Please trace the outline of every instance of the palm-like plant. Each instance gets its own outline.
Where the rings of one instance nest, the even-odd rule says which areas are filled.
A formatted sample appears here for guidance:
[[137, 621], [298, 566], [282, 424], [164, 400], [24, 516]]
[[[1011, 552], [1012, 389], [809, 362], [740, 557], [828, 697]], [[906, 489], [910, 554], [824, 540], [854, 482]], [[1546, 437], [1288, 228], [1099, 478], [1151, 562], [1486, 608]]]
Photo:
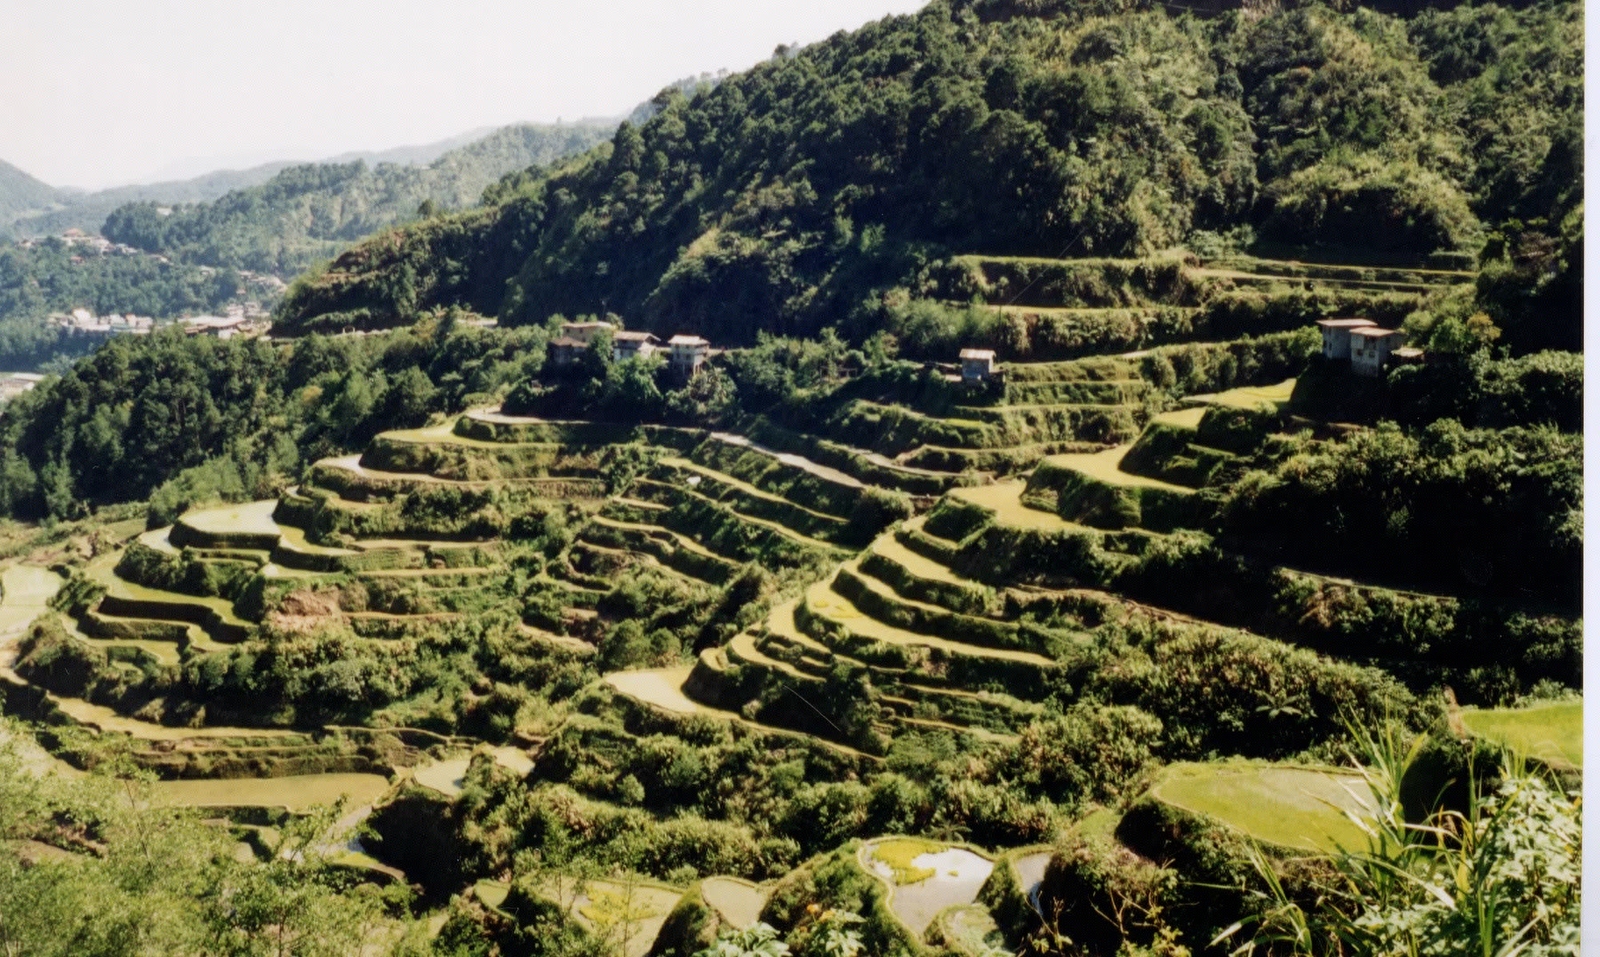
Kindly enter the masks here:
[[724, 929], [712, 946], [696, 953], [695, 957], [783, 957], [791, 952], [788, 945], [780, 940], [776, 929], [764, 922], [757, 922], [746, 929]]
[[1248, 924], [1256, 932], [1233, 952], [1244, 955], [1265, 948], [1302, 955], [1397, 955], [1470, 954], [1476, 957], [1528, 957], [1577, 953], [1581, 880], [1581, 815], [1578, 800], [1552, 784], [1551, 780], [1509, 757], [1496, 792], [1479, 800], [1479, 781], [1469, 778], [1467, 809], [1439, 811], [1420, 824], [1405, 820], [1399, 784], [1420, 749], [1421, 739], [1405, 744], [1393, 730], [1375, 736], [1356, 734], [1367, 755], [1358, 765], [1374, 798], [1366, 813], [1350, 815], [1367, 837], [1365, 850], [1345, 850], [1333, 858], [1334, 876], [1317, 884], [1317, 907], [1308, 908], [1284, 889], [1273, 863], [1256, 847], [1251, 856], [1264, 885], [1258, 918], [1228, 927], [1212, 944], [1240, 937]]

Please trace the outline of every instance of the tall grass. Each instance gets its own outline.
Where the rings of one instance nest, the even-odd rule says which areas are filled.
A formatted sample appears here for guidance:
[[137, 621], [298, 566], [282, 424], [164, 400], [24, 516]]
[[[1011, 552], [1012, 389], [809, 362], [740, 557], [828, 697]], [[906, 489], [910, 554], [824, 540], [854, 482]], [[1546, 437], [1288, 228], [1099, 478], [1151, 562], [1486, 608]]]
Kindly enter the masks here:
[[1356, 765], [1374, 794], [1374, 805], [1350, 816], [1366, 835], [1366, 849], [1348, 849], [1333, 857], [1330, 869], [1291, 890], [1276, 864], [1256, 847], [1251, 855], [1262, 884], [1256, 891], [1261, 907], [1257, 916], [1226, 928], [1211, 944], [1240, 940], [1232, 954], [1287, 953], [1298, 955], [1406, 955], [1458, 954], [1485, 957], [1578, 954], [1581, 883], [1581, 811], [1577, 795], [1565, 793], [1549, 774], [1533, 767], [1509, 753], [1492, 781], [1468, 763], [1465, 807], [1440, 807], [1419, 823], [1405, 819], [1400, 785], [1427, 740], [1389, 727], [1377, 733], [1353, 729], [1360, 757]]

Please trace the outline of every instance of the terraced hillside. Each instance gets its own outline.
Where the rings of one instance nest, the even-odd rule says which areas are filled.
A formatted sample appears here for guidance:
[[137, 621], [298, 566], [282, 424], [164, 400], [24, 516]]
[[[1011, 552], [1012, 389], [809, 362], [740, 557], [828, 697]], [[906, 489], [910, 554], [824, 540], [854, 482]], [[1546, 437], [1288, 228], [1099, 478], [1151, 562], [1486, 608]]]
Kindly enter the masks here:
[[[0, 708], [0, 780], [0, 951], [206, 950], [666, 957], [729, 953], [1111, 957], [1262, 952], [1373, 953], [1577, 951], [1581, 853], [1582, 493], [1582, 7], [1566, 0], [1517, 5], [1085, 5], [1046, 0], [947, 0], [653, 99], [647, 117], [577, 159], [507, 176], [473, 210], [419, 216], [295, 280], [264, 338], [119, 337], [0, 413]], [[1316, 322], [1366, 317], [1419, 349], [1353, 364]], [[345, 937], [299, 933], [312, 917]]]
[[[935, 369], [936, 391], [916, 400], [881, 371], [837, 382], [811, 430], [752, 415], [713, 428], [544, 417], [481, 408], [425, 427], [381, 433], [360, 453], [318, 460], [276, 500], [188, 511], [172, 525], [106, 539], [63, 580], [17, 565], [5, 582], [22, 624], [49, 594], [53, 610], [12, 643], [9, 709], [130, 741], [133, 758], [184, 785], [173, 800], [298, 806], [353, 783], [374, 835], [338, 852], [349, 865], [419, 884], [433, 900], [475, 884], [493, 935], [560, 913], [562, 932], [628, 953], [691, 953], [724, 927], [805, 925], [807, 902], [859, 913], [884, 951], [973, 953], [1030, 936], [1042, 920], [1113, 947], [1085, 867], [1169, 859], [1214, 883], [1195, 835], [1266, 841], [1285, 862], [1357, 843], [1360, 834], [1322, 812], [1360, 789], [1316, 761], [1342, 738], [1347, 715], [1425, 722], [1444, 683], [1467, 701], [1496, 705], [1535, 685], [1576, 687], [1579, 623], [1560, 595], [1471, 602], [1447, 577], [1419, 583], [1349, 567], [1286, 564], [1246, 519], [1267, 488], [1291, 486], [1315, 457], [1358, 458], [1383, 434], [1302, 416], [1291, 376], [1311, 349], [1305, 332], [1262, 338], [1003, 367], [1004, 387], [967, 390]], [[1244, 903], [1185, 892], [1167, 901], [1173, 927], [1195, 938]], [[961, 834], [974, 845], [937, 844], [847, 843], [893, 835]], [[514, 848], [583, 847], [528, 871]], [[1517, 721], [1483, 718], [1483, 734], [1518, 741]], [[75, 743], [62, 754], [89, 767], [101, 751]], [[883, 846], [898, 869], [883, 877], [873, 855]], [[1552, 460], [1560, 443], [1527, 449]]]
[[1039, 362], [1126, 351], [1185, 342], [1213, 342], [1290, 330], [1327, 315], [1363, 315], [1396, 324], [1428, 298], [1472, 282], [1475, 273], [1453, 268], [1380, 267], [1276, 260], [1239, 255], [1204, 258], [1180, 250], [1141, 259], [1058, 258], [957, 255], [928, 267], [915, 285], [924, 297], [901, 307], [907, 317], [928, 312], [959, 328], [964, 338], [957, 342], [921, 334], [912, 322], [902, 332], [913, 350], [931, 353], [965, 346], [994, 348], [1003, 359]]

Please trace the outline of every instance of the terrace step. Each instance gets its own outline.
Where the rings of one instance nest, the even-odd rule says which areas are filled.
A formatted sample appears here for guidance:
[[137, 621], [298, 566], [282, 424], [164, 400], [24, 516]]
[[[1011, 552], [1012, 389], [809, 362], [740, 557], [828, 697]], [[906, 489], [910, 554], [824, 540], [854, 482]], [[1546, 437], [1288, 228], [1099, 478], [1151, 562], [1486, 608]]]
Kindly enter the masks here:
[[609, 528], [653, 539], [675, 551], [681, 549], [709, 562], [720, 563], [730, 577], [740, 565], [737, 560], [710, 550], [694, 539], [658, 525], [647, 525], [641, 522], [623, 522], [617, 519], [606, 519], [605, 515], [592, 515], [589, 522], [599, 528]]
[[115, 640], [170, 644], [176, 651], [192, 647], [203, 652], [219, 650], [222, 646], [212, 640], [201, 626], [193, 622], [170, 619], [119, 616], [106, 614], [96, 609], [88, 609], [76, 623], [76, 628], [88, 638], [98, 641]]
[[868, 615], [835, 589], [834, 576], [810, 586], [806, 593], [805, 606], [809, 613], [844, 630], [860, 641], [896, 646], [932, 649], [949, 655], [1009, 662], [1052, 671], [1056, 666], [1054, 661], [1038, 653], [1016, 649], [984, 647], [908, 630], [884, 623]]
[[797, 671], [819, 679], [827, 677], [831, 667], [829, 660], [809, 656], [797, 646], [775, 638], [769, 634], [765, 637], [753, 639], [756, 650], [770, 659], [785, 662]]
[[558, 443], [565, 446], [600, 446], [641, 442], [662, 447], [686, 451], [703, 441], [707, 433], [699, 429], [649, 424], [607, 422], [587, 420], [562, 420], [504, 414], [497, 408], [470, 410], [455, 421], [453, 428], [455, 434], [488, 442], [523, 443]]
[[1035, 630], [1023, 631], [1013, 622], [958, 612], [941, 605], [902, 596], [887, 583], [862, 570], [859, 558], [842, 564], [833, 577], [834, 591], [877, 620], [923, 634], [936, 635], [971, 646], [998, 649], [1041, 650], [1042, 632]]
[[[730, 489], [733, 494], [727, 497], [741, 496], [761, 502], [781, 512], [789, 512], [824, 527], [829, 527], [841, 530], [848, 525], [847, 520], [838, 516], [817, 511], [761, 489], [736, 477], [690, 460], [676, 457], [666, 457], [661, 460], [661, 465], [689, 473], [702, 479], [701, 485], [707, 481]], [[727, 499], [718, 497], [719, 501], [726, 503]]]
[[843, 549], [830, 543], [810, 537], [778, 522], [750, 515], [725, 501], [719, 501], [688, 488], [642, 477], [635, 482], [634, 488], [638, 493], [654, 494], [675, 498], [680, 496], [699, 501], [725, 509], [741, 522], [767, 530], [806, 548], [813, 549], [831, 555], [843, 554]]
[[948, 566], [960, 552], [959, 543], [928, 533], [924, 527], [926, 516], [918, 516], [904, 523], [893, 533], [896, 541], [909, 551], [936, 563]]
[[831, 438], [791, 431], [759, 416], [750, 426], [751, 431], [768, 444], [802, 451], [817, 459], [826, 459], [837, 469], [851, 475], [866, 484], [902, 490], [915, 495], [939, 495], [953, 485], [972, 481], [969, 477], [907, 465], [875, 450], [863, 448]]
[[922, 718], [900, 716], [895, 719], [903, 725], [968, 734], [986, 741], [997, 743], [1013, 743], [1021, 739], [1019, 735], [994, 731], [975, 725]]
[[168, 533], [168, 541], [172, 546], [212, 549], [244, 549], [269, 551], [276, 546], [281, 531], [272, 517], [278, 500], [265, 500], [241, 505], [191, 511], [180, 517]]
[[908, 547], [894, 533], [878, 536], [860, 561], [862, 570], [885, 583], [903, 598], [924, 601], [954, 612], [984, 616], [996, 602], [992, 589], [957, 574], [950, 567]]
[[1008, 363], [1005, 370], [1008, 386], [1020, 383], [1033, 384], [1075, 382], [1143, 382], [1137, 371], [1137, 364], [1122, 357], [1097, 356], [1070, 360], [1024, 363]]
[[786, 663], [768, 656], [760, 651], [753, 636], [748, 632], [740, 632], [733, 637], [724, 648], [728, 663], [746, 665], [778, 672], [797, 681], [820, 681], [817, 676], [806, 674]]
[[759, 453], [772, 458], [783, 464], [798, 468], [820, 479], [854, 489], [861, 489], [867, 487], [860, 480], [837, 469], [818, 463], [798, 454], [779, 451], [760, 444], [745, 436], [722, 432], [711, 432], [710, 438], [718, 442]]
[[899, 680], [884, 686], [885, 692], [912, 705], [925, 704], [938, 713], [944, 720], [972, 727], [1015, 729], [1023, 727], [1038, 716], [1040, 707], [1009, 696], [950, 687], [935, 687], [906, 680]]
[[480, 491], [509, 486], [538, 490], [544, 488], [551, 497], [580, 497], [603, 498], [605, 494], [604, 483], [597, 479], [586, 477], [501, 478], [484, 480], [463, 480], [442, 478], [428, 473], [383, 471], [362, 466], [360, 454], [320, 460], [312, 466], [311, 478], [319, 486], [360, 501], [414, 491], [417, 487], [436, 487]]
[[920, 446], [901, 454], [906, 461], [976, 475], [983, 480], [965, 484], [972, 485], [987, 484], [998, 476], [1024, 471], [1047, 455], [1101, 448], [1104, 443], [1069, 440], [1027, 443], [1011, 443], [1001, 447], [963, 448], [928, 444]]
[[597, 650], [593, 645], [580, 639], [558, 634], [523, 623], [518, 624], [518, 634], [524, 638], [539, 643], [549, 645], [557, 649], [575, 653], [585, 656], [593, 656]]
[[[154, 638], [150, 639], [106, 637], [91, 634], [75, 624], [70, 624], [68, 630], [75, 638], [105, 652], [110, 660], [119, 664], [135, 664], [146, 658], [160, 665], [176, 666], [181, 663], [186, 642]], [[172, 623], [180, 626], [185, 623]]]
[[650, 511], [655, 511], [659, 512], [669, 510], [669, 507], [659, 503], [630, 498], [623, 496], [615, 496], [613, 500], [620, 504], [630, 507]]
[[773, 606], [766, 621], [767, 628], [770, 634], [794, 645], [812, 656], [827, 660], [833, 658], [833, 652], [826, 646], [805, 633], [796, 623], [795, 612], [800, 600], [790, 600]]
[[255, 634], [257, 626], [238, 618], [231, 602], [223, 598], [195, 596], [152, 588], [127, 581], [113, 571], [123, 553], [113, 552], [92, 561], [85, 569], [86, 574], [106, 587], [106, 592], [95, 609], [100, 614], [120, 618], [186, 622], [200, 626], [215, 641], [231, 644], [247, 640]]
[[680, 567], [687, 563], [670, 561], [675, 551], [667, 550], [664, 557], [650, 551], [630, 548], [618, 548], [593, 542], [583, 537], [580, 531], [580, 538], [572, 547], [568, 556], [582, 550], [618, 565], [615, 569], [603, 567], [596, 568], [593, 575], [583, 573], [590, 577], [620, 574], [622, 569], [637, 564], [646, 565], [695, 585], [717, 587], [726, 579], [726, 575], [717, 575], [713, 572], [716, 577], [704, 577], [695, 567]]

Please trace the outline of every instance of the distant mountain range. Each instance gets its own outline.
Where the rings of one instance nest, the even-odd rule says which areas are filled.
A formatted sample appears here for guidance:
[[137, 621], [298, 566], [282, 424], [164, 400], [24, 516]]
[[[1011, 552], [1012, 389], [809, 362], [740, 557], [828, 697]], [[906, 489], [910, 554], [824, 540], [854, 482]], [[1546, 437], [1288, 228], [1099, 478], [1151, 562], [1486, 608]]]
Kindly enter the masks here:
[[57, 190], [10, 164], [0, 160], [0, 223], [6, 223], [31, 210], [36, 210], [59, 201], [62, 194]]
[[443, 212], [476, 206], [487, 188], [509, 174], [526, 175], [591, 149], [612, 135], [619, 121], [607, 120], [551, 125], [508, 126], [432, 158], [427, 164], [382, 162], [369, 166], [364, 159], [289, 166], [261, 184], [234, 189], [209, 202], [185, 203], [145, 200], [123, 204], [108, 213], [99, 229], [107, 239], [191, 264], [271, 273], [286, 279], [333, 257], [355, 242], [386, 227]]
[[[240, 170], [218, 170], [188, 179], [116, 187], [92, 192], [51, 186], [0, 159], [0, 240], [57, 235], [74, 228], [92, 233], [100, 230], [107, 217], [121, 206], [142, 202], [168, 205], [202, 203], [221, 198], [230, 192], [264, 184], [288, 168], [309, 164], [293, 161], [275, 161]], [[511, 130], [538, 129], [538, 125], [520, 124], [501, 129], [479, 128], [433, 143], [397, 147], [382, 151], [351, 152], [320, 160], [315, 165], [333, 164], [344, 165], [359, 161], [374, 167], [384, 164], [419, 166], [430, 164], [451, 152]], [[551, 128], [597, 127], [608, 132], [616, 126], [616, 120], [584, 120]], [[499, 170], [477, 187], [478, 191], [502, 174], [521, 167], [513, 166]], [[504, 161], [517, 162], [517, 157], [507, 153]]]

